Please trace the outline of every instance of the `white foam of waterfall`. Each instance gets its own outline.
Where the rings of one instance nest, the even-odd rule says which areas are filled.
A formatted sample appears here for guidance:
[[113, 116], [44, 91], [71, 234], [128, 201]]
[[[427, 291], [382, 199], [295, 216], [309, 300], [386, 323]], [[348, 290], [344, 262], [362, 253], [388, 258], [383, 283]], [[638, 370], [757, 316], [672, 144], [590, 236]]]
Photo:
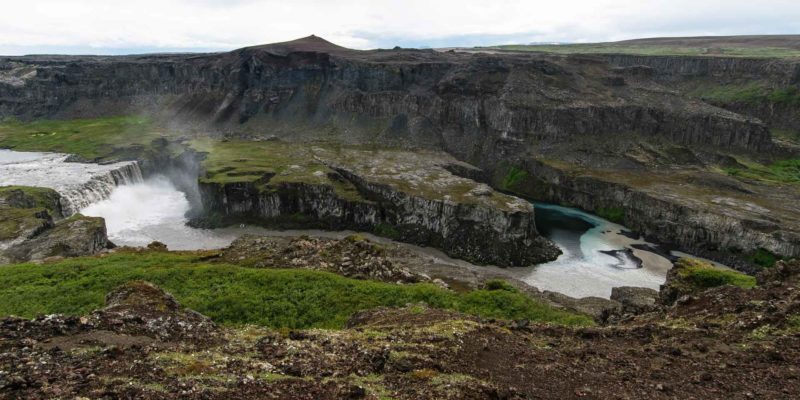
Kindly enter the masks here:
[[141, 170], [136, 162], [122, 162], [107, 164], [99, 164], [67, 162], [68, 155], [55, 153], [19, 152], [8, 150], [0, 150], [0, 186], [15, 185], [52, 188], [61, 194], [63, 212], [68, 216], [93, 203], [108, 198], [117, 186], [140, 182], [143, 180]]
[[170, 250], [189, 250], [227, 247], [235, 238], [245, 233], [259, 233], [259, 228], [205, 229], [192, 228], [186, 225], [187, 219], [185, 215], [191, 208], [185, 194], [177, 189], [167, 177], [157, 175], [137, 183], [117, 187], [108, 198], [85, 207], [80, 212], [84, 215], [101, 217], [105, 218], [109, 239], [117, 245], [138, 246], [145, 246], [153, 241], [159, 241], [166, 244]]

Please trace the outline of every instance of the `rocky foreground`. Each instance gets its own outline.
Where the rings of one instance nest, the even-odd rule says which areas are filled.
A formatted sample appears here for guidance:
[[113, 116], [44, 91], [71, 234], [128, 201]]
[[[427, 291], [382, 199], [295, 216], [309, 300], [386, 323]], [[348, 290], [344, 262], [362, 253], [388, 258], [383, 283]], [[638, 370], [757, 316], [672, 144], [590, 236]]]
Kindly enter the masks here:
[[671, 274], [666, 286], [677, 299], [673, 305], [663, 299], [647, 313], [627, 315], [618, 322], [603, 327], [571, 328], [516, 321], [487, 320], [413, 304], [400, 309], [378, 309], [354, 314], [344, 330], [273, 330], [251, 326], [221, 327], [202, 315], [181, 307], [173, 297], [147, 282], [131, 281], [107, 295], [105, 308], [81, 317], [53, 315], [27, 320], [11, 317], [0, 321], [0, 397], [14, 399], [53, 398], [207, 399], [250, 398], [456, 399], [587, 398], [725, 399], [742, 398], [783, 399], [800, 395], [800, 262], [782, 262], [759, 275], [757, 287], [748, 289], [727, 285], [701, 292], [688, 288], [679, 273]]

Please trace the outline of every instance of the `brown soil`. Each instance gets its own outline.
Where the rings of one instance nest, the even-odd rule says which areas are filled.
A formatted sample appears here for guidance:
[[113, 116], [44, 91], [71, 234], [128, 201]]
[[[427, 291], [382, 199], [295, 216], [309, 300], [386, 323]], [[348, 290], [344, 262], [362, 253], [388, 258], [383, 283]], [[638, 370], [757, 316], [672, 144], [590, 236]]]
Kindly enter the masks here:
[[601, 328], [572, 328], [507, 321], [485, 320], [417, 305], [399, 309], [380, 309], [354, 314], [346, 329], [290, 331], [254, 327], [220, 328], [176, 304], [172, 298], [146, 282], [129, 284], [109, 295], [109, 306], [84, 318], [49, 316], [30, 321], [10, 318], [0, 321], [0, 397], [12, 399], [66, 398], [207, 399], [331, 399], [350, 398], [387, 399], [562, 399], [575, 398], [598, 399], [736, 399], [740, 398], [785, 399], [800, 396], [800, 263], [784, 264], [760, 277], [760, 286], [749, 290], [727, 286], [680, 298], [676, 305]]

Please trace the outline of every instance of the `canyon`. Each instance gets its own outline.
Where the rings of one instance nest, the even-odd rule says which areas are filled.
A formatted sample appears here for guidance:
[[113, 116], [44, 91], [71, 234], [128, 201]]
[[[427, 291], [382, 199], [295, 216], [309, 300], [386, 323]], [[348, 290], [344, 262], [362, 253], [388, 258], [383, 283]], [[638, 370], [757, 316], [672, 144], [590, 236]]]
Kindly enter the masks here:
[[[452, 169], [452, 173], [534, 200], [576, 206], [591, 212], [622, 210], [620, 222], [653, 240], [753, 271], [746, 257], [763, 250], [783, 258], [800, 255], [800, 225], [796, 186], [734, 177], [724, 171], [769, 163], [798, 153], [794, 145], [773, 138], [772, 130], [796, 130], [797, 110], [791, 101], [770, 100], [769, 93], [794, 89], [800, 78], [800, 63], [794, 59], [729, 57], [647, 56], [621, 54], [563, 55], [507, 51], [498, 52], [446, 51], [403, 49], [363, 51], [348, 50], [313, 36], [290, 42], [245, 48], [227, 53], [126, 56], [32, 56], [0, 58], [0, 115], [25, 120], [44, 118], [81, 118], [140, 113], [154, 117], [169, 141], [209, 135], [217, 140], [271, 141], [309, 146], [315, 143], [392, 149], [440, 151], [474, 167]], [[139, 159], [143, 169], [161, 167], [145, 149], [122, 144], [108, 150], [107, 160]], [[719, 95], [722, 89], [735, 91], [756, 81], [765, 92], [763, 101], [739, 100]], [[225, 190], [206, 187], [203, 202], [218, 205], [227, 189], [241, 194], [251, 190], [229, 182]], [[349, 226], [376, 222], [373, 211], [335, 209], [350, 214]], [[291, 189], [291, 196], [310, 196], [319, 202], [329, 194]], [[300, 203], [282, 214], [306, 209]], [[362, 182], [360, 189], [376, 190]]]

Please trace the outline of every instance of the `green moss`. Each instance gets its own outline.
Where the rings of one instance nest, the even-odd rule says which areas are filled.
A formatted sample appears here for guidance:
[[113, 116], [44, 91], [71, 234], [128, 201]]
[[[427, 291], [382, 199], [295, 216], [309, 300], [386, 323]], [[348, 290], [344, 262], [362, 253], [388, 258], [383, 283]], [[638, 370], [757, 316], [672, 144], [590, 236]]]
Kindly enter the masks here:
[[620, 207], [610, 207], [606, 208], [602, 207], [595, 210], [595, 214], [603, 218], [612, 222], [620, 224], [623, 223], [625, 216], [625, 210]]
[[0, 242], [17, 238], [24, 232], [42, 225], [47, 220], [39, 217], [40, 213], [45, 210], [41, 208], [25, 209], [6, 207], [0, 207]]
[[107, 158], [124, 148], [149, 145], [153, 140], [162, 136], [149, 119], [138, 116], [120, 116], [91, 119], [59, 120], [41, 120], [32, 122], [6, 121], [0, 123], [0, 147], [11, 148], [21, 151], [37, 151], [58, 152], [76, 154], [87, 160]]
[[512, 166], [508, 171], [504, 177], [501, 183], [501, 187], [503, 190], [507, 190], [511, 191], [518, 185], [528, 177], [528, 173], [526, 171], [514, 166]]
[[15, 239], [25, 232], [44, 226], [48, 223], [50, 215], [56, 214], [59, 196], [53, 189], [19, 186], [0, 187], [0, 203], [6, 203], [0, 207], [0, 241]]
[[760, 247], [757, 251], [747, 256], [747, 260], [756, 265], [763, 268], [769, 268], [774, 266], [777, 261], [781, 259], [780, 257], [769, 251]]
[[30, 203], [31, 207], [42, 208], [52, 211], [57, 207], [59, 196], [55, 190], [46, 188], [23, 186], [2, 186], [0, 189], [0, 198], [6, 202], [12, 197], [24, 197], [26, 202]]
[[484, 286], [485, 290], [492, 291], [498, 290], [502, 290], [510, 292], [517, 292], [517, 289], [506, 281], [501, 279], [493, 279], [485, 282]]
[[746, 180], [753, 180], [769, 184], [800, 184], [800, 159], [787, 159], [785, 160], [780, 160], [768, 165], [763, 165], [755, 163], [747, 163], [746, 168], [724, 168], [723, 170], [727, 175]]
[[340, 198], [352, 201], [366, 201], [354, 185], [347, 180], [331, 178], [332, 170], [314, 157], [307, 145], [278, 142], [258, 142], [242, 140], [221, 141], [206, 138], [191, 141], [190, 145], [194, 150], [207, 154], [203, 164], [206, 174], [200, 181], [207, 183], [255, 183], [265, 190], [271, 190], [285, 183], [301, 183], [330, 186]]
[[385, 223], [380, 223], [375, 225], [373, 229], [374, 233], [380, 236], [391, 238], [399, 238], [401, 235], [399, 231], [395, 226]]
[[682, 281], [698, 289], [705, 289], [729, 284], [743, 288], [753, 288], [756, 284], [756, 279], [751, 276], [731, 270], [724, 270], [716, 268], [709, 264], [698, 260], [687, 258], [683, 258], [678, 261], [680, 270], [679, 275]]
[[755, 81], [744, 84], [712, 85], [714, 86], [702, 85], [698, 86], [689, 93], [693, 95], [705, 99], [725, 102], [755, 104], [770, 104], [790, 106], [795, 106], [800, 105], [800, 89], [794, 86], [790, 86], [781, 88], [772, 88], [763, 83]]
[[130, 280], [147, 280], [169, 291], [184, 305], [207, 315], [219, 323], [229, 325], [252, 324], [273, 327], [306, 328], [310, 327], [341, 328], [353, 312], [380, 306], [403, 306], [410, 303], [426, 303], [429, 307], [450, 309], [489, 318], [524, 319], [570, 325], [587, 325], [593, 323], [587, 317], [553, 309], [520, 293], [482, 290], [460, 294], [445, 290], [431, 284], [400, 285], [352, 279], [329, 273], [307, 270], [254, 269], [224, 264], [212, 264], [202, 261], [202, 254], [163, 252], [131, 252], [121, 251], [102, 257], [75, 258], [47, 265], [24, 264], [5, 266], [0, 277], [0, 315], [15, 315], [30, 317], [40, 314], [61, 313], [73, 315], [82, 315], [103, 305], [105, 293]]

